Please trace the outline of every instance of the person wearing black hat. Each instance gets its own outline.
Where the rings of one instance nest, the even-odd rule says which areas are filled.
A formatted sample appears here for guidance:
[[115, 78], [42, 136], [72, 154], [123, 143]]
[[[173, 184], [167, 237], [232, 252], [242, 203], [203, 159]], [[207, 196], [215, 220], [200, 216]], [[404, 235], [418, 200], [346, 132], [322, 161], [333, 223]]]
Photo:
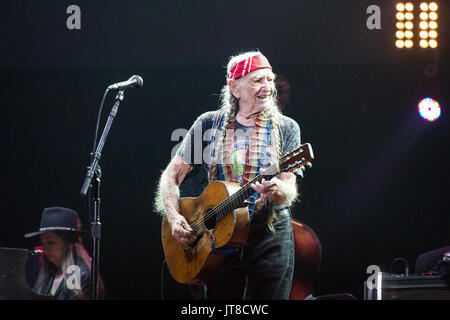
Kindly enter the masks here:
[[[89, 233], [81, 230], [81, 222], [76, 211], [71, 209], [60, 207], [52, 207], [50, 208], [45, 208], [42, 214], [39, 231], [25, 234], [25, 238], [40, 236], [42, 248], [42, 254], [39, 262], [40, 268], [33, 289], [39, 294], [54, 296], [56, 300], [67, 300], [90, 299], [90, 281], [91, 259], [81, 242], [81, 236]], [[99, 284], [99, 296], [103, 299], [103, 285], [100, 279]]]

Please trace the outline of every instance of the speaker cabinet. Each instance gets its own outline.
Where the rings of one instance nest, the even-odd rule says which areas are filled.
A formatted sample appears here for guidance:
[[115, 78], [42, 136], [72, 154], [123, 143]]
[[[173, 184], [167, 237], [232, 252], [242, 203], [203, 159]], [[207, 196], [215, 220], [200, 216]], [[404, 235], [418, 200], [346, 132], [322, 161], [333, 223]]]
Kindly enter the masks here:
[[395, 275], [379, 272], [375, 282], [375, 287], [371, 286], [364, 282], [364, 299], [367, 300], [450, 300], [450, 289], [449, 284], [442, 276], [436, 275], [415, 275], [411, 276]]

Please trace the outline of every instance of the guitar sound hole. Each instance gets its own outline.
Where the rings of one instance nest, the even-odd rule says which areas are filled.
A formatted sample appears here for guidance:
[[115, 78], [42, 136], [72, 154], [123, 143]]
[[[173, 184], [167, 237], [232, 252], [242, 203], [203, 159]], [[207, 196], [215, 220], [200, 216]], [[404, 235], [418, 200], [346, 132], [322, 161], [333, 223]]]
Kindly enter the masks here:
[[211, 230], [215, 228], [216, 222], [216, 217], [215, 215], [211, 216], [208, 215], [209, 210], [204, 215], [204, 225], [207, 230]]

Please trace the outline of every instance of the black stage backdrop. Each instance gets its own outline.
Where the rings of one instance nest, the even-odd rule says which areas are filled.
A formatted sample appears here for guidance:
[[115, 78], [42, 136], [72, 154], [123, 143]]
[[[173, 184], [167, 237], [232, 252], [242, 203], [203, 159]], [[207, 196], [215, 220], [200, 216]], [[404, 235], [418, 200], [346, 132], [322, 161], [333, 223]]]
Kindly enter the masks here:
[[[316, 158], [300, 184], [301, 202], [295, 206], [294, 217], [310, 226], [320, 238], [323, 251], [321, 271], [315, 286], [315, 295], [349, 292], [362, 300], [367, 266], [378, 265], [386, 272], [395, 258], [404, 257], [413, 269], [415, 259], [421, 252], [449, 245], [449, 131], [449, 66], [447, 22], [449, 10], [443, 2], [440, 9], [440, 47], [436, 50], [398, 50], [394, 48], [394, 1], [94, 1], [20, 1], [2, 3], [1, 30], [0, 88], [1, 92], [0, 145], [2, 154], [0, 247], [31, 248], [34, 244], [24, 239], [23, 234], [37, 229], [43, 207], [66, 206], [79, 211], [85, 229], [89, 228], [87, 200], [79, 195], [91, 151], [98, 108], [106, 86], [138, 74], [145, 80], [142, 89], [127, 89], [103, 151], [101, 165], [103, 173], [101, 189], [102, 236], [100, 269], [109, 299], [190, 299], [189, 288], [174, 283], [162, 265], [163, 255], [160, 238], [161, 218], [152, 212], [154, 190], [161, 172], [169, 161], [172, 150], [180, 140], [172, 141], [171, 136], [175, 129], [188, 128], [200, 113], [217, 108], [218, 94], [225, 81], [225, 66], [229, 56], [245, 50], [259, 49], [269, 58], [276, 73], [284, 75], [291, 83], [291, 101], [283, 112], [297, 121], [302, 128], [302, 141], [312, 143]], [[416, 104], [424, 97], [436, 97], [444, 109], [441, 118], [435, 123], [426, 122], [417, 115]], [[366, 28], [367, 7], [372, 4], [381, 7], [381, 31]], [[81, 10], [81, 30], [68, 30], [66, 7], [77, 4]], [[105, 102], [100, 133], [113, 103], [114, 93]]]

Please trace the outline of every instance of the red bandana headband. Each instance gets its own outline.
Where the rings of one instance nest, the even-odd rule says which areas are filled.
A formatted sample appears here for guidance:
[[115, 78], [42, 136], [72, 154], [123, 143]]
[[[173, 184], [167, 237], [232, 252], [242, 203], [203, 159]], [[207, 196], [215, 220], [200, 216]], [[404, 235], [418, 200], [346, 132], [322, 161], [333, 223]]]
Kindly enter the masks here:
[[232, 68], [227, 75], [227, 85], [230, 80], [235, 80], [239, 79], [243, 77], [249, 73], [258, 69], [267, 68], [272, 69], [272, 68], [268, 61], [264, 56], [260, 55], [254, 55], [235, 64]]

